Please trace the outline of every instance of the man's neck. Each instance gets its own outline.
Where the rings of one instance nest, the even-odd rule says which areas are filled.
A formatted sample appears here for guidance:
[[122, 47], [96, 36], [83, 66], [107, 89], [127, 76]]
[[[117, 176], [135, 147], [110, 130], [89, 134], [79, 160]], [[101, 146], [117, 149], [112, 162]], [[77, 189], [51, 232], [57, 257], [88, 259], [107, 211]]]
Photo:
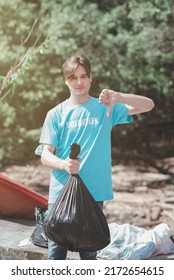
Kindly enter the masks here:
[[83, 104], [89, 101], [90, 100], [90, 96], [88, 95], [89, 96], [81, 97], [83, 98], [70, 96], [69, 101], [70, 103], [74, 105], [78, 105]]

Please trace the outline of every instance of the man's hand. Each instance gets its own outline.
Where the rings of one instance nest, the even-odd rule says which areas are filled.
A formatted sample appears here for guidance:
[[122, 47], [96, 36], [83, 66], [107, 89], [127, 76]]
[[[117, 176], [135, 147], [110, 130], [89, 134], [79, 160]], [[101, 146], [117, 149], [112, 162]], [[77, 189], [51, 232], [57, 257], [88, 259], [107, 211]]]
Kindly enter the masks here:
[[130, 93], [130, 94], [113, 91], [114, 90], [103, 89], [99, 97], [99, 103], [104, 104], [107, 106], [107, 115], [109, 118], [113, 107], [115, 103], [122, 103], [127, 105], [128, 107], [128, 115], [132, 115], [142, 113], [147, 112], [153, 109], [154, 105], [155, 107], [153, 100], [147, 97], [133, 94]]
[[105, 104], [107, 107], [107, 114], [108, 118], [109, 118], [113, 107], [116, 102], [118, 102], [119, 97], [119, 93], [112, 90], [107, 89], [103, 89], [99, 96], [99, 103], [101, 104]]
[[80, 160], [81, 160], [80, 158], [74, 159], [72, 159], [68, 158], [65, 162], [64, 166], [64, 170], [71, 174], [77, 174], [79, 172], [80, 166]]
[[41, 157], [42, 164], [49, 167], [53, 169], [64, 170], [71, 174], [76, 174], [79, 172], [80, 166], [80, 162], [81, 158], [73, 159], [68, 158], [66, 159], [62, 159], [56, 156], [55, 153], [55, 147], [50, 145], [44, 145]]

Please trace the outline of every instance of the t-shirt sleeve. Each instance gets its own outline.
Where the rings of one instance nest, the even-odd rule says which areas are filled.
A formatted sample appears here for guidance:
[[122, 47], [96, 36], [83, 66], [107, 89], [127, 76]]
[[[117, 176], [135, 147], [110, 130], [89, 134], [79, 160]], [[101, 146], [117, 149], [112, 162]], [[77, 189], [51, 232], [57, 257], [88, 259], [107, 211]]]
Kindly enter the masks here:
[[55, 147], [57, 147], [58, 146], [59, 136], [58, 121], [58, 117], [57, 119], [53, 112], [49, 111], [46, 116], [42, 129], [40, 138], [39, 143], [42, 144], [46, 144], [51, 145]]
[[113, 109], [111, 114], [112, 124], [113, 126], [119, 124], [123, 124], [130, 123], [132, 120], [133, 119], [131, 115], [128, 115], [128, 106], [126, 104], [120, 103], [116, 103]]

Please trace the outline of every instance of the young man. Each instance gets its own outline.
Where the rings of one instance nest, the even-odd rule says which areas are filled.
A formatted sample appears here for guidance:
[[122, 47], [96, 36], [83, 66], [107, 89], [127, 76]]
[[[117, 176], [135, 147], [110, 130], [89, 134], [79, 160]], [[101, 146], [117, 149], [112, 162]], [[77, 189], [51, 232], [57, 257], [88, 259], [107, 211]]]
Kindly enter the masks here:
[[[49, 210], [52, 207], [57, 197], [58, 197], [70, 174], [79, 174], [90, 192], [102, 210], [103, 205], [103, 201], [113, 199], [113, 195], [111, 177], [111, 130], [114, 125], [131, 122], [133, 114], [141, 113], [149, 111], [154, 107], [153, 101], [149, 98], [132, 94], [122, 93], [107, 89], [102, 90], [98, 98], [91, 97], [89, 93], [92, 81], [90, 61], [84, 56], [78, 55], [70, 58], [65, 61], [62, 67], [65, 82], [70, 92], [70, 97], [66, 100], [52, 109], [48, 112], [44, 123], [40, 139], [40, 143], [43, 147], [41, 158], [42, 163], [52, 169], [50, 178], [49, 201]], [[66, 259], [67, 251], [49, 239], [48, 259]], [[69, 159], [70, 147], [71, 143], [77, 143], [81, 146], [81, 151], [78, 159]], [[80, 252], [80, 258], [84, 260], [91, 259], [96, 259], [97, 252]]]

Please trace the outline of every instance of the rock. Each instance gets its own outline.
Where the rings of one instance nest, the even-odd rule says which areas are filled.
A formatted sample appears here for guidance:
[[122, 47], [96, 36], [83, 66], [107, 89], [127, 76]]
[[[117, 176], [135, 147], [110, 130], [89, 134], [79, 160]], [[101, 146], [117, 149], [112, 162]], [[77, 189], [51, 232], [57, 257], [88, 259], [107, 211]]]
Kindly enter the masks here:
[[153, 206], [150, 208], [150, 218], [152, 221], [156, 221], [159, 220], [160, 215], [161, 211], [161, 208], [156, 206], [157, 207]]
[[135, 187], [134, 190], [134, 192], [141, 193], [147, 193], [148, 191], [148, 187], [146, 186], [138, 186], [140, 187]]

